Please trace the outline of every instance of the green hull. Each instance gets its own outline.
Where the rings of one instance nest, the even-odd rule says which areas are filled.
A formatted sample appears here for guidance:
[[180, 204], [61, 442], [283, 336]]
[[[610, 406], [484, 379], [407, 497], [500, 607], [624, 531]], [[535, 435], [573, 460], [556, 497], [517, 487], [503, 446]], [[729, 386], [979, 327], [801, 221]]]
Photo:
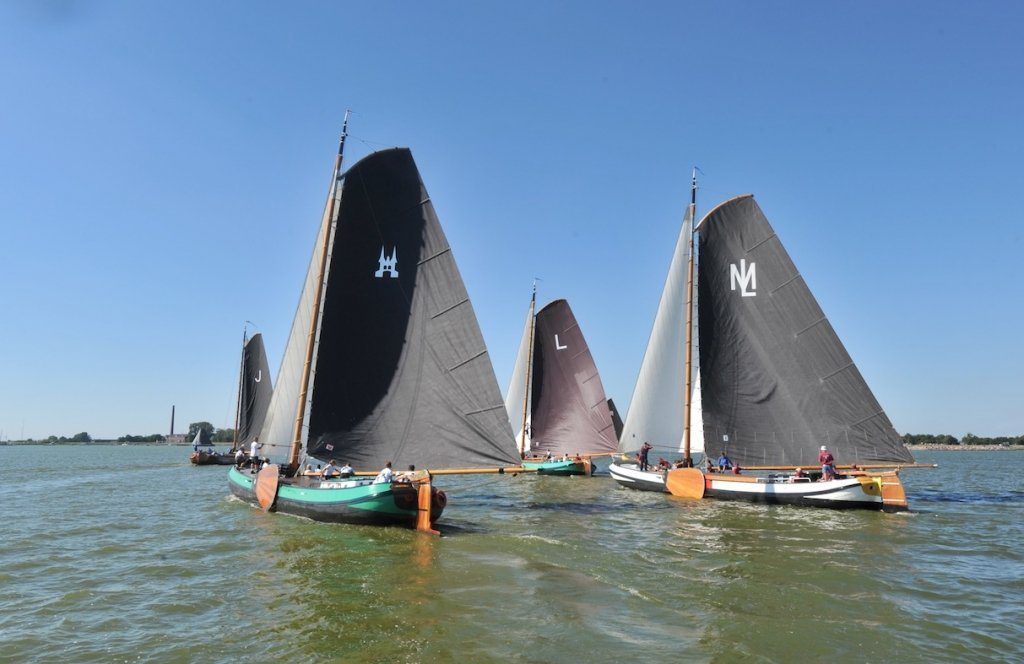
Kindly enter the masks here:
[[577, 475], [582, 476], [586, 475], [586, 465], [584, 461], [567, 460], [537, 461], [532, 461], [524, 460], [522, 463], [523, 468], [531, 470], [536, 470], [538, 474], [545, 475], [568, 476]]
[[[306, 517], [317, 521], [373, 525], [415, 525], [417, 514], [417, 490], [409, 485], [382, 483], [374, 484], [368, 479], [353, 479], [324, 482], [302, 478], [296, 481], [282, 479], [278, 489], [274, 510], [283, 513]], [[258, 504], [253, 488], [255, 476], [232, 467], [229, 473], [229, 487], [233, 495], [253, 505]], [[441, 517], [446, 501], [444, 492], [432, 489], [431, 522]]]

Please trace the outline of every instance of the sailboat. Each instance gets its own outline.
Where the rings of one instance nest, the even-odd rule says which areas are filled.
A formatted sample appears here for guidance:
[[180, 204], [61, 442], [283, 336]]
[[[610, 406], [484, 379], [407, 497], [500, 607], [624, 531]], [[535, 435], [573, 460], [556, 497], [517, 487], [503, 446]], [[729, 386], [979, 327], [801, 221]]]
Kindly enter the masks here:
[[[693, 390], [699, 403], [699, 384], [691, 386], [687, 369], [690, 364], [687, 339], [693, 331], [693, 324], [687, 313], [691, 307], [688, 285], [691, 281], [692, 228], [696, 205], [696, 170], [691, 181], [691, 201], [685, 212], [683, 222], [672, 256], [666, 280], [620, 438], [618, 449], [624, 456], [635, 455], [645, 443], [650, 444], [655, 455], [676, 455], [684, 452], [685, 429], [689, 423], [684, 416], [685, 396]], [[668, 492], [665, 482], [665, 468], [655, 465], [643, 470], [639, 464], [619, 460], [609, 465], [609, 472], [620, 485], [642, 490]], [[699, 418], [697, 418], [692, 453], [702, 452]]]
[[[263, 453], [273, 461], [258, 471], [231, 468], [228, 481], [231, 494], [264, 509], [330, 522], [411, 525], [431, 533], [447, 502], [446, 494], [432, 485], [432, 475], [468, 472], [498, 472], [521, 467], [493, 369], [476, 317], [450, 248], [409, 148], [395, 148], [374, 152], [343, 172], [341, 168], [347, 125], [346, 116], [327, 202], [262, 433]], [[358, 469], [352, 477], [322, 477], [300, 469], [302, 451], [308, 459], [333, 460]], [[372, 477], [389, 461], [396, 468], [411, 468], [393, 481]]]
[[194, 451], [190, 456], [190, 461], [197, 465], [233, 465], [235, 461], [234, 454], [237, 449], [242, 448], [258, 435], [268, 408], [272, 392], [272, 386], [268, 364], [261, 333], [256, 333], [249, 339], [244, 328], [243, 333], [242, 349], [235, 425], [232, 445], [229, 452], [219, 453], [212, 449], [199, 449], [194, 447]]
[[[752, 195], [729, 199], [708, 213], [693, 231], [700, 238], [695, 262], [692, 233], [685, 223], [680, 241], [689, 245], [685, 312], [673, 316], [686, 333], [682, 409], [683, 435], [681, 462], [668, 469], [646, 472], [643, 486], [689, 498], [709, 498], [779, 504], [900, 511], [908, 505], [898, 471], [916, 464], [837, 336]], [[694, 467], [692, 453], [711, 446], [721, 449], [732, 465], [732, 473], [707, 461], [707, 471]], [[815, 455], [826, 449], [847, 463], [830, 479], [817, 471], [801, 472], [821, 465]], [[693, 273], [697, 265], [697, 334], [693, 334]], [[620, 484], [631, 485], [627, 468], [618, 474], [613, 466], [613, 475]], [[690, 353], [695, 344], [699, 352], [691, 363]], [[695, 176], [690, 208], [695, 208]], [[741, 468], [758, 474], [741, 475]]]
[[[669, 491], [677, 496], [839, 508], [856, 508], [892, 511], [907, 510], [908, 502], [898, 471], [916, 464], [815, 299], [752, 194], [730, 199], [710, 211], [694, 229], [699, 238], [698, 305], [702, 422], [705, 448], [714, 445], [738, 467], [769, 472], [751, 476], [689, 467], [668, 470], [665, 482]], [[846, 462], [832, 478], [817, 473], [771, 473], [819, 466], [818, 449]]]
[[610, 408], [597, 368], [578, 323], [567, 301], [562, 298], [551, 302], [534, 315], [536, 300], [535, 284], [523, 335], [505, 404], [510, 421], [519, 425], [516, 437], [524, 468], [551, 475], [591, 475], [593, 471], [593, 456], [614, 452], [618, 442]]

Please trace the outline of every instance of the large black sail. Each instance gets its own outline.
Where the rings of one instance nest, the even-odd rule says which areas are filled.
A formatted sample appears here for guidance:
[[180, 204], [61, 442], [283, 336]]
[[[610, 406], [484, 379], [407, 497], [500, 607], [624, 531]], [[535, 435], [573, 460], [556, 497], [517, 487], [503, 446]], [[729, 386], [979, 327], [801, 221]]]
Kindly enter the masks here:
[[519, 463], [502, 399], [478, 323], [451, 251], [409, 149], [389, 149], [364, 158], [345, 173], [322, 307], [309, 406], [307, 451], [312, 455], [351, 463], [359, 469], [377, 468], [387, 461], [424, 468], [479, 467]]
[[699, 225], [699, 333], [703, 423], [706, 449], [711, 456], [724, 449], [738, 464], [814, 465], [820, 445], [827, 445], [839, 463], [909, 462], [913, 460], [752, 196], [733, 198], [710, 212]]
[[272, 396], [272, 385], [267, 357], [262, 340], [262, 335], [258, 333], [247, 341], [244, 347], [240, 383], [239, 410], [237, 440], [239, 446], [249, 443], [260, 433]]
[[541, 309], [536, 316], [533, 360], [531, 436], [531, 450], [536, 453], [550, 451], [556, 454], [584, 452], [610, 452], [616, 449], [618, 442], [608, 403], [597, 368], [578, 324], [566, 300], [556, 300]]

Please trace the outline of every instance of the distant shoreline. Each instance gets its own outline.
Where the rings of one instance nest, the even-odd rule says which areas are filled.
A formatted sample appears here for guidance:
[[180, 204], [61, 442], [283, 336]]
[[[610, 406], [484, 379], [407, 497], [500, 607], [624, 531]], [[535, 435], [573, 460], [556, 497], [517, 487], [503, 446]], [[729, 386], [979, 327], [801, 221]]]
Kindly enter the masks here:
[[919, 444], [917, 445], [906, 445], [907, 449], [914, 450], [956, 451], [1020, 451], [1024, 450], [1024, 445], [952, 445], [930, 444]]
[[[43, 440], [33, 441], [15, 441], [0, 441], [0, 446], [43, 446], [48, 445], [71, 446], [126, 446], [130, 447], [135, 446], [161, 446], [184, 447], [191, 446], [191, 442], [174, 443], [160, 442], [136, 442], [122, 443], [115, 441], [92, 441], [88, 442], [74, 441], [76, 442], [69, 441], [51, 442]], [[214, 445], [226, 445], [230, 446], [230, 441], [222, 443], [214, 443]]]

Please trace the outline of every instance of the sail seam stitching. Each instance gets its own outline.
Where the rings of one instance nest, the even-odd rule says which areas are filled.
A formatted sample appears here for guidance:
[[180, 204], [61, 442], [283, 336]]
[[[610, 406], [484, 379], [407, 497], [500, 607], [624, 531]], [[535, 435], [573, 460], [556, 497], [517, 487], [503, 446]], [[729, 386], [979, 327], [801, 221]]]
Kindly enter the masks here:
[[775, 288], [770, 291], [770, 294], [774, 294], [775, 292], [788, 285], [802, 276], [798, 273]]
[[451, 251], [450, 247], [446, 247], [446, 248], [439, 252], [433, 255], [418, 262], [416, 266], [421, 266], [430, 261], [442, 255]]
[[448, 373], [486, 354], [488, 350], [484, 349], [476, 354], [461, 362], [447, 369]]
[[465, 303], [470, 302], [468, 297], [431, 316], [431, 319], [435, 319], [440, 316], [444, 314]]
[[777, 236], [773, 233], [773, 234], [761, 241], [749, 248], [745, 250], [745, 253], [749, 253], [753, 251], [770, 240]]
[[819, 379], [823, 382], [853, 366], [854, 366], [854, 362], [851, 362], [844, 366]]
[[796, 333], [793, 337], [798, 337], [823, 322], [827, 320], [825, 317], [821, 317], [821, 318]]
[[485, 408], [467, 412], [462, 415], [466, 416], [473, 415], [491, 411], [505, 408], [504, 403], [499, 405]]
[[849, 426], [851, 427], [855, 427], [865, 422], [875, 418], [881, 415], [885, 415], [884, 410], [879, 410], [879, 411], [854, 423]]

